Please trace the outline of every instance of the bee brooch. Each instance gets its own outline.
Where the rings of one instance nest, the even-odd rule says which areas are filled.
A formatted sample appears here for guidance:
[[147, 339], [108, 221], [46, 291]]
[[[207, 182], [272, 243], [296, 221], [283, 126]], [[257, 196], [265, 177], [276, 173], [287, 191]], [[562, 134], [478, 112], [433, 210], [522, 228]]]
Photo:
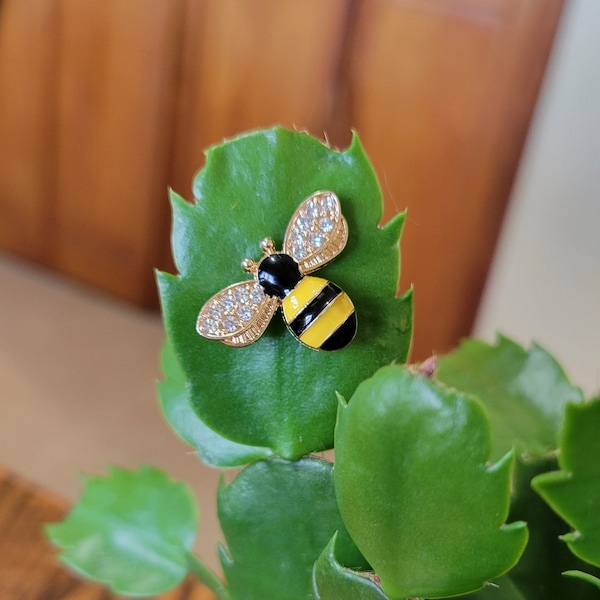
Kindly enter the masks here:
[[205, 338], [219, 341], [231, 347], [242, 347], [251, 344], [262, 335], [276, 310], [281, 306], [284, 320], [290, 332], [303, 344], [312, 349], [331, 351], [345, 347], [355, 336], [357, 325], [355, 309], [348, 295], [336, 285], [325, 279], [308, 275], [333, 259], [344, 249], [348, 236], [348, 227], [337, 196], [332, 191], [317, 191], [304, 200], [293, 214], [285, 233], [282, 252], [276, 252], [272, 239], [266, 238], [259, 244], [264, 255], [258, 263], [247, 258], [242, 261], [242, 269], [254, 275], [253, 279], [233, 284], [217, 293], [207, 301], [199, 312], [196, 328], [198, 333]]

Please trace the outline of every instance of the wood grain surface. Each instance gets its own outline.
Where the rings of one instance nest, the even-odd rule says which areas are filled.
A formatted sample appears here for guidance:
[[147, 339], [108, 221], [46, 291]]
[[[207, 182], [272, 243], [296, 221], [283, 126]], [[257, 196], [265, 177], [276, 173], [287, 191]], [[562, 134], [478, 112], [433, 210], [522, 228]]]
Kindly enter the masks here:
[[[59, 497], [33, 484], [4, 467], [0, 466], [0, 599], [5, 600], [110, 600], [122, 597], [111, 594], [105, 587], [80, 580], [70, 574], [57, 560], [55, 551], [44, 537], [43, 524], [60, 520], [68, 511], [68, 504]], [[155, 597], [160, 600], [214, 600], [214, 596], [205, 588], [192, 579], [187, 579], [183, 584], [171, 591]]]

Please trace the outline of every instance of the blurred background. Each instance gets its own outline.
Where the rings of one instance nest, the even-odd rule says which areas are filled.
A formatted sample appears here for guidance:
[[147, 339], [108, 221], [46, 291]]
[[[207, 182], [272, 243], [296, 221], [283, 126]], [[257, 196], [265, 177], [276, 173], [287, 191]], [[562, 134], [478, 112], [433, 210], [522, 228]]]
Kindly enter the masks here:
[[356, 128], [379, 176], [386, 204], [384, 220], [407, 207], [400, 289], [415, 287], [414, 361], [448, 350], [473, 332], [491, 341], [499, 329], [527, 346], [534, 338], [554, 353], [589, 394], [600, 388], [600, 240], [600, 2], [587, 0], [0, 0], [0, 378], [0, 462], [73, 499], [79, 491], [76, 471], [102, 472], [108, 462], [131, 466], [147, 461], [191, 482], [206, 514], [203, 538], [211, 544], [216, 536], [213, 496], [218, 474], [203, 468], [160, 422], [154, 391], [162, 335], [152, 268], [170, 269], [168, 186], [190, 199], [193, 174], [203, 165], [205, 147], [248, 129], [279, 124], [308, 132], [342, 149]]

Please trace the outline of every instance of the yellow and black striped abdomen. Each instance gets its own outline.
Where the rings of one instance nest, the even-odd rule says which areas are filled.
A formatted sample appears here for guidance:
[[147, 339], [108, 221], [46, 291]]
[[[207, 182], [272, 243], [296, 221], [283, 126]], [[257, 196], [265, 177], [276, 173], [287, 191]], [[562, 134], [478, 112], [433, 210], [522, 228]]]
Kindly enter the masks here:
[[336, 285], [324, 279], [310, 276], [306, 276], [301, 279], [293, 290], [283, 299], [282, 306], [285, 321], [292, 333], [304, 344], [314, 349], [331, 350], [338, 350], [347, 345], [353, 338], [356, 332], [357, 325], [354, 307], [348, 295]]

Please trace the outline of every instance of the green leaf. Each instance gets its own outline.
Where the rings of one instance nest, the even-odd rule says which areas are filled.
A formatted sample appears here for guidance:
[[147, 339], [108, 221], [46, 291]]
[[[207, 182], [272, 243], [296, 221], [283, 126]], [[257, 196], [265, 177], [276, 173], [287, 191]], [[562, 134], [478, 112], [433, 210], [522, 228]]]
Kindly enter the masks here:
[[514, 446], [519, 453], [513, 483], [514, 490], [509, 520], [522, 520], [528, 523], [529, 543], [518, 564], [505, 576], [496, 582], [500, 588], [489, 587], [475, 594], [473, 598], [507, 598], [545, 599], [551, 596], [571, 600], [587, 598], [588, 589], [576, 581], [564, 578], [560, 573], [566, 569], [581, 568], [584, 564], [571, 555], [557, 537], [564, 528], [562, 521], [531, 488], [531, 481], [535, 476], [555, 469], [557, 463], [552, 451], [558, 447], [558, 434], [563, 422], [564, 407], [570, 402], [581, 402], [583, 398], [581, 391], [569, 383], [562, 369], [546, 351], [536, 345], [527, 351], [501, 335], [493, 346], [473, 339], [463, 343], [459, 349], [438, 361], [437, 379], [466, 392], [475, 394], [484, 402], [494, 432], [492, 457], [497, 458]]
[[[508, 521], [521, 520], [527, 522], [529, 533], [529, 540], [526, 548], [518, 563], [504, 576], [493, 582], [497, 587], [489, 586], [480, 591], [464, 598], [471, 600], [546, 600], [550, 598], [557, 600], [587, 600], [589, 596], [589, 586], [578, 580], [564, 577], [562, 573], [567, 569], [585, 569], [587, 564], [576, 558], [559, 538], [565, 527], [564, 523], [531, 487], [531, 481], [538, 474], [557, 469], [557, 461], [555, 457], [525, 462], [517, 458], [512, 483], [513, 491]], [[594, 568], [588, 565], [588, 570]]]
[[315, 564], [313, 570], [313, 590], [316, 600], [389, 600], [383, 592], [372, 580], [349, 569], [344, 568], [336, 559], [334, 550], [337, 533], [331, 540]]
[[[404, 216], [400, 215], [379, 229], [383, 208], [381, 193], [373, 171], [356, 136], [348, 149], [338, 153], [306, 134], [275, 128], [248, 134], [209, 149], [205, 168], [198, 174], [193, 188], [198, 203], [190, 205], [173, 193], [173, 225], [172, 248], [179, 275], [159, 274], [158, 281], [167, 333], [189, 384], [193, 408], [205, 424], [225, 438], [247, 445], [268, 448], [281, 457], [295, 459], [307, 453], [331, 447], [337, 407], [335, 391], [350, 395], [361, 380], [372, 374], [380, 365], [405, 360], [410, 341], [412, 321], [412, 294], [396, 298], [399, 273], [398, 243]], [[259, 241], [270, 235], [279, 249], [290, 217], [302, 200], [317, 190], [331, 189], [338, 195], [349, 227], [349, 240], [342, 254], [316, 274], [335, 282], [347, 292], [355, 305], [358, 321], [358, 334], [349, 346], [337, 352], [316, 352], [302, 345], [288, 333], [279, 314], [275, 315], [262, 338], [246, 348], [233, 348], [200, 337], [194, 329], [198, 312], [209, 297], [231, 284], [248, 279], [239, 266], [242, 258], [260, 258]]]
[[192, 493], [183, 483], [174, 482], [158, 469], [145, 466], [136, 471], [113, 467], [107, 477], [85, 477], [85, 489], [81, 499], [62, 523], [47, 526], [47, 532], [52, 542], [61, 548], [60, 559], [77, 572], [89, 578], [109, 585], [114, 592], [129, 595], [154, 595], [170, 589], [180, 583], [188, 572], [188, 557], [194, 543], [197, 521], [197, 509]]
[[600, 589], [600, 578], [591, 575], [587, 573], [575, 570], [566, 571], [562, 574], [569, 577], [577, 578], [593, 585]]
[[165, 419], [174, 432], [184, 441], [195, 448], [202, 461], [209, 466], [220, 468], [228, 468], [242, 466], [256, 460], [267, 458], [272, 454], [269, 449], [247, 446], [230, 441], [216, 433], [203, 423], [192, 409], [190, 402], [189, 386], [174, 354], [170, 343], [166, 339], [161, 352], [161, 364], [165, 380], [158, 383], [157, 387], [161, 409]]
[[221, 485], [218, 495], [218, 510], [220, 523], [227, 543], [227, 549], [221, 549], [221, 560], [232, 598], [238, 600], [306, 600], [312, 597], [312, 566], [335, 532], [339, 531], [338, 556], [342, 563], [360, 568], [364, 566], [364, 560], [350, 539], [339, 514], [333, 488], [332, 464], [318, 459], [307, 458], [292, 463], [276, 459], [254, 463], [241, 472], [230, 485]]
[[565, 421], [560, 441], [559, 465], [562, 470], [537, 476], [533, 481], [533, 487], [548, 503], [575, 531], [561, 537], [576, 556], [596, 566], [600, 566], [600, 460], [600, 396], [594, 400], [581, 404], [571, 404], [566, 407]]
[[416, 596], [435, 598], [475, 591], [491, 579], [500, 576], [516, 563], [527, 542], [527, 530], [523, 522], [505, 523], [509, 508], [511, 454], [506, 454], [495, 466], [486, 464], [491, 449], [490, 428], [483, 409], [475, 399], [436, 384], [401, 367], [390, 366], [381, 369], [370, 379], [361, 384], [347, 405], [340, 404], [336, 434], [335, 487], [341, 514], [352, 537], [380, 578], [383, 589], [392, 600]]
[[462, 343], [459, 349], [439, 359], [436, 374], [436, 379], [462, 391], [477, 396], [484, 404], [492, 425], [493, 435], [492, 460], [497, 460], [514, 447], [518, 454], [529, 460], [546, 456], [557, 448], [558, 436], [562, 425], [564, 408], [568, 402], [579, 402], [583, 400], [582, 390], [570, 384], [562, 369], [551, 355], [535, 344], [527, 351], [509, 339], [499, 335], [495, 345], [475, 340], [468, 340]]

